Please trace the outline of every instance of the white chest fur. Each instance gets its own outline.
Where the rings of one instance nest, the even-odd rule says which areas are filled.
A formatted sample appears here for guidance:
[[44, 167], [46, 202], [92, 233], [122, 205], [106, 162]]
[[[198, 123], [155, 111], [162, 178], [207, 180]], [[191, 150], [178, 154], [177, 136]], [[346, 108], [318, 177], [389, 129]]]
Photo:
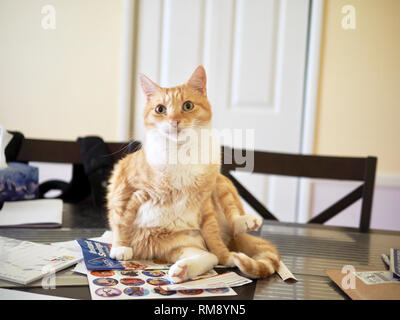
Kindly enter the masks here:
[[[185, 145], [180, 145], [170, 142], [155, 130], [147, 132], [144, 148], [147, 161], [150, 165], [154, 166], [155, 170], [160, 170], [168, 183], [168, 187], [177, 191], [176, 199], [167, 202], [171, 204], [166, 205], [159, 201], [150, 200], [142, 205], [139, 209], [134, 224], [138, 227], [161, 227], [172, 230], [195, 229], [199, 229], [199, 215], [201, 203], [194, 204], [193, 201], [189, 201], [190, 194], [178, 193], [186, 187], [195, 185], [200, 182], [209, 169], [210, 161], [201, 162], [204, 145], [215, 152], [214, 157], [207, 158], [214, 163], [214, 159], [218, 164], [220, 161], [220, 146], [218, 142], [211, 140], [209, 144], [198, 144], [199, 140], [193, 140]], [[186, 149], [198, 154], [197, 161], [190, 161], [194, 158], [178, 157], [184, 153]], [[213, 140], [213, 135], [208, 138]]]
[[171, 205], [167, 205], [156, 203], [152, 200], [148, 201], [141, 206], [138, 211], [134, 223], [135, 226], [142, 228], [161, 227], [170, 230], [174, 230], [199, 229], [199, 208], [194, 207], [188, 208], [187, 203], [188, 199], [187, 196], [183, 196], [178, 201], [174, 201]]
[[170, 166], [165, 169], [165, 173], [168, 177], [168, 180], [170, 184], [170, 187], [179, 190], [186, 187], [191, 186], [199, 182], [203, 176], [207, 173], [208, 166], [204, 165], [196, 165], [189, 164], [185, 165], [178, 165]]

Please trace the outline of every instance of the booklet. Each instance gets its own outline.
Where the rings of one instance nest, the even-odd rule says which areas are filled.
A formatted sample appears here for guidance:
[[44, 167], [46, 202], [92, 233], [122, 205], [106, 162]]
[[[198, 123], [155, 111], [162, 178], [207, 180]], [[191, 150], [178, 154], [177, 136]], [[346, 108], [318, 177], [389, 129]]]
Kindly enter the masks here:
[[0, 279], [14, 282], [25, 285], [44, 277], [53, 275], [58, 271], [73, 265], [81, 260], [81, 256], [73, 252], [66, 249], [54, 246], [14, 239], [0, 236]]
[[26, 200], [5, 202], [2, 209], [0, 211], [0, 227], [22, 227], [51, 228], [60, 227], [62, 223], [62, 214], [63, 204], [61, 199], [37, 199], [35, 200]]

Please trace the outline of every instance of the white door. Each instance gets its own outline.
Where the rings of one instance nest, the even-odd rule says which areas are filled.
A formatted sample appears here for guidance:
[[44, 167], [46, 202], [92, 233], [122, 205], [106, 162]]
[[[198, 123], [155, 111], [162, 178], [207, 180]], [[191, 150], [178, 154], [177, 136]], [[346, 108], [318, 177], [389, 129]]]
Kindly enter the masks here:
[[[204, 64], [208, 75], [208, 97], [213, 107], [214, 125], [217, 129], [247, 129], [254, 130], [254, 146], [256, 150], [300, 153], [303, 95], [305, 70], [309, 0], [289, 0], [285, 1], [271, 0], [147, 0], [140, 2], [138, 14], [138, 29], [136, 43], [136, 66], [135, 71], [144, 73], [163, 86], [174, 86], [186, 80], [197, 65]], [[234, 175], [282, 221], [296, 221], [296, 208], [298, 189], [297, 179], [277, 177], [269, 177], [241, 172]], [[138, 139], [143, 138], [142, 107], [145, 101], [136, 84], [135, 99], [135, 116], [133, 136]], [[233, 146], [238, 146], [234, 140]]]

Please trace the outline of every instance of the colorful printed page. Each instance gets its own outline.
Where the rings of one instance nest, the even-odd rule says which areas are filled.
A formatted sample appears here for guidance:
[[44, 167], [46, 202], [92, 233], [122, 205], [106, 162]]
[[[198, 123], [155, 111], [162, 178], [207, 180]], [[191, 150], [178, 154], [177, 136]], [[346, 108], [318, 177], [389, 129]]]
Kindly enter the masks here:
[[[87, 274], [92, 300], [147, 299], [184, 298], [222, 296], [228, 296], [237, 295], [235, 291], [228, 287], [204, 289], [170, 290], [165, 290], [163, 286], [171, 284], [167, 275], [168, 270], [158, 270], [128, 269], [123, 270], [91, 271]], [[202, 278], [216, 275], [216, 271], [213, 270], [201, 276]]]

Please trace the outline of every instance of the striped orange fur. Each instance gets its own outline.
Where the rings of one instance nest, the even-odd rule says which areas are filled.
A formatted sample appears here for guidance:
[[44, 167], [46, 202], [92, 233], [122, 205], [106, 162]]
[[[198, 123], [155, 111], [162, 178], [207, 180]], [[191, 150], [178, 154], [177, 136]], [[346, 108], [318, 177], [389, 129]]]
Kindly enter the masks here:
[[245, 213], [237, 191], [232, 182], [225, 176], [220, 174], [217, 178], [216, 188], [213, 192], [213, 199], [217, 217], [219, 223], [221, 235], [229, 253], [228, 257], [226, 252], [221, 256], [212, 250], [219, 258], [222, 263], [233, 264], [237, 266], [243, 273], [252, 278], [265, 278], [272, 274], [279, 268], [280, 256], [277, 250], [273, 244], [266, 240], [246, 233], [251, 230], [256, 230], [262, 225], [262, 219], [257, 216]]

